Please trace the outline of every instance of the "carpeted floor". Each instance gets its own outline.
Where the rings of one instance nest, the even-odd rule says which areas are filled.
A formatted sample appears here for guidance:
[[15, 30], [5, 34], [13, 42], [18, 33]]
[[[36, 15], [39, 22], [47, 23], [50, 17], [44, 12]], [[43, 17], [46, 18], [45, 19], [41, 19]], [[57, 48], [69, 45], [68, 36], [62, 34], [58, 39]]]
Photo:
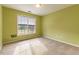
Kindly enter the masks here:
[[62, 43], [49, 39], [43, 38], [34, 38], [36, 39], [32, 39], [18, 42], [10, 44], [4, 45], [2, 51], [1, 50], [0, 55], [78, 55], [79, 53], [79, 48], [77, 47], [76, 47]]

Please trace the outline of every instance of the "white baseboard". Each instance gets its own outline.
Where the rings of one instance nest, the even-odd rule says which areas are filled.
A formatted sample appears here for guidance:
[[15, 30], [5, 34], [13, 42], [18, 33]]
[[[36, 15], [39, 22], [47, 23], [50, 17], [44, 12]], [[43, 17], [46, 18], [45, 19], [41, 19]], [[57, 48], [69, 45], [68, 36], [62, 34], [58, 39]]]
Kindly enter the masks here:
[[54, 38], [47, 36], [42, 36], [45, 38], [50, 39], [63, 43], [76, 47], [78, 47], [79, 49], [79, 45], [75, 44], [74, 44], [67, 42], [60, 40], [58, 40]]

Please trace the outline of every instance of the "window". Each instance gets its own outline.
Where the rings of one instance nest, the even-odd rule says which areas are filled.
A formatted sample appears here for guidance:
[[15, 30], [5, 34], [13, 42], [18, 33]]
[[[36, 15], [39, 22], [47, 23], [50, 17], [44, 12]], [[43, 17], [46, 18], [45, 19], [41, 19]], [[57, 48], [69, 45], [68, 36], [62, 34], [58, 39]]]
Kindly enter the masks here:
[[32, 34], [36, 32], [36, 18], [32, 16], [27, 17], [29, 16], [17, 16], [17, 35], [23, 35]]

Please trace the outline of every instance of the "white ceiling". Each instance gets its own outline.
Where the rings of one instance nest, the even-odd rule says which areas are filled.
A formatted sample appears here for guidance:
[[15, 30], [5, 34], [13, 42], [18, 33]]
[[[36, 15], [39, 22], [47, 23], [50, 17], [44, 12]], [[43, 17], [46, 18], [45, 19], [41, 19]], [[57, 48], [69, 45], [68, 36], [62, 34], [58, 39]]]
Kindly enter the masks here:
[[50, 13], [55, 12], [59, 10], [63, 9], [67, 7], [72, 6], [72, 4], [42, 4], [40, 8], [38, 8], [34, 5], [36, 4], [5, 4], [2, 6], [4, 6], [15, 9], [20, 10], [25, 12], [32, 11], [30, 13], [37, 15], [44, 16], [42, 15], [46, 15]]

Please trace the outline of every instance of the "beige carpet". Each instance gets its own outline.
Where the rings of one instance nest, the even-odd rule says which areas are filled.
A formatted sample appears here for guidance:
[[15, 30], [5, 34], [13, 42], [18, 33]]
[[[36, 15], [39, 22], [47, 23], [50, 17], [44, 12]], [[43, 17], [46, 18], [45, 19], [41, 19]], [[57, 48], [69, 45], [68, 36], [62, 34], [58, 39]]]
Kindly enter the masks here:
[[75, 55], [79, 54], [79, 48], [69, 45], [55, 41], [50, 39], [42, 38], [34, 38], [36, 39], [32, 39], [18, 42], [10, 44], [4, 45], [4, 46], [1, 52], [0, 51], [0, 55]]

